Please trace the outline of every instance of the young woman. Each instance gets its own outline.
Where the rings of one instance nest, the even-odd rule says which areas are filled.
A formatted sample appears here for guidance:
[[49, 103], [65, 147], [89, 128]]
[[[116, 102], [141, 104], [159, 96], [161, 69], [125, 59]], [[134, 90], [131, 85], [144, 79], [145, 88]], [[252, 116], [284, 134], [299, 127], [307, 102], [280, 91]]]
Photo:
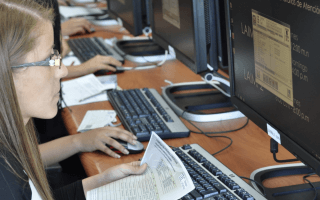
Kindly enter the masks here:
[[119, 138], [134, 143], [134, 136], [125, 130], [110, 128], [105, 128], [94, 131], [58, 139], [41, 147], [41, 157], [32, 122], [33, 117], [48, 119], [56, 115], [60, 89], [59, 82], [61, 78], [67, 75], [67, 70], [65, 66], [61, 65], [59, 53], [53, 50], [52, 10], [48, 10], [31, 0], [0, 0], [0, 131], [0, 199], [84, 199], [87, 191], [132, 174], [142, 174], [146, 169], [146, 165], [140, 166], [139, 162], [119, 165], [109, 169], [97, 175], [72, 184], [53, 192], [50, 191], [44, 170], [44, 164], [49, 164], [58, 161], [71, 154], [83, 151], [93, 151], [99, 149], [115, 157], [120, 157], [106, 148], [105, 143], [113, 145], [124, 153], [125, 149], [108, 136]]

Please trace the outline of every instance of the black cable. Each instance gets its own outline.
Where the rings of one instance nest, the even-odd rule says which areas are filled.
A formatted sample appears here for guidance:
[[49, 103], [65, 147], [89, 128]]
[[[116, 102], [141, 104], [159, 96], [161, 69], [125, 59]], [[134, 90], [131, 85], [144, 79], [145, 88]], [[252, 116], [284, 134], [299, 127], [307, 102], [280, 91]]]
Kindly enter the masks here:
[[[146, 56], [140, 56], [147, 62], [144, 64], [150, 64], [157, 65], [160, 63], [148, 61], [145, 57]], [[152, 43], [144, 47], [145, 48], [141, 51], [143, 52], [148, 48], [154, 45]], [[149, 35], [147, 36], [149, 40], [152, 40]], [[127, 54], [123, 54], [125, 55], [121, 56], [125, 58], [125, 56], [129, 55]], [[140, 66], [138, 67], [142, 67], [144, 66]], [[133, 69], [135, 68], [137, 67], [133, 67]]]
[[[157, 65], [159, 64], [155, 62], [151, 62], [146, 59], [145, 56], [142, 56], [142, 57], [146, 62], [152, 64]], [[151, 45], [146, 46], [143, 51], [144, 51], [149, 47], [153, 45], [154, 44], [149, 44]], [[149, 40], [152, 40], [150, 36], [149, 35], [147, 36]]]
[[[186, 119], [187, 123], [188, 122], [200, 131], [199, 134], [202, 134], [210, 138], [226, 138], [230, 140], [230, 143], [224, 148], [220, 150], [219, 151], [212, 154], [210, 155], [214, 155], [213, 156], [227, 149], [228, 148], [232, 145], [233, 141], [230, 137], [226, 136], [212, 136], [208, 134], [212, 134], [211, 133], [207, 134], [209, 133], [203, 131], [198, 127], [194, 125], [191, 121]], [[183, 114], [187, 111], [184, 111], [181, 116], [183, 119]], [[195, 133], [197, 133], [196, 131]]]
[[318, 199], [317, 198], [317, 194], [318, 196], [317, 191], [316, 187], [312, 184], [313, 183], [306, 178], [310, 177], [308, 176], [315, 175], [315, 173], [311, 173], [306, 175], [302, 178], [309, 183], [311, 185], [315, 192], [314, 200]]
[[272, 137], [270, 140], [270, 152], [273, 153], [273, 157], [276, 162], [281, 163], [287, 162], [291, 162], [300, 161], [297, 159], [291, 159], [283, 160], [279, 160], [276, 158], [276, 154], [278, 151], [278, 142], [276, 142]]
[[214, 138], [214, 137], [218, 138], [218, 137], [222, 138], [226, 138], [230, 140], [229, 146], [228, 144], [225, 148], [224, 148], [220, 150], [219, 151], [212, 154], [210, 155], [214, 156], [219, 153], [225, 150], [231, 146], [233, 142], [233, 141], [230, 137], [226, 136], [210, 136], [206, 135], [207, 137]]
[[277, 153], [273, 152], [273, 157], [276, 162], [281, 163], [287, 162], [291, 162], [300, 161], [297, 159], [291, 159], [283, 160], [279, 160], [276, 158], [276, 154]]
[[240, 176], [239, 177], [239, 178], [246, 179], [251, 181], [254, 182], [261, 187], [263, 191], [263, 194], [266, 198], [266, 191], [264, 186], [258, 182], [252, 179], [246, 177]]

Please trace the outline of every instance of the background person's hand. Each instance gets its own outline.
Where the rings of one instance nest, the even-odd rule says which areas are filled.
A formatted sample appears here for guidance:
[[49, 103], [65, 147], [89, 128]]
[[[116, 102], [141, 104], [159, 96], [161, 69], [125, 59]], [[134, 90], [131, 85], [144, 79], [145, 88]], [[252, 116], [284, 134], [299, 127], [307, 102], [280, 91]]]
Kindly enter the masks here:
[[100, 128], [84, 132], [76, 135], [75, 138], [76, 145], [78, 149], [79, 152], [92, 152], [96, 150], [99, 150], [115, 158], [120, 158], [120, 155], [119, 155], [106, 146], [106, 144], [107, 144], [121, 151], [122, 153], [126, 154], [130, 153], [124, 147], [115, 140], [112, 138], [120, 139], [124, 141], [126, 141], [134, 145], [136, 141], [137, 137], [132, 134], [132, 133], [120, 128], [114, 127], [102, 127], [104, 128]]
[[101, 173], [104, 177], [104, 180], [108, 183], [124, 178], [130, 175], [137, 175], [142, 174], [146, 171], [147, 167], [147, 165], [146, 163], [140, 166], [141, 161], [134, 161], [134, 162], [118, 165], [110, 168]]
[[64, 78], [70, 78], [77, 77], [89, 74], [94, 73], [99, 70], [108, 70], [114, 72], [117, 70], [114, 67], [110, 66], [110, 64], [116, 66], [122, 66], [122, 63], [110, 56], [104, 56], [98, 55], [80, 65], [74, 66], [69, 66], [68, 69], [68, 75]]
[[86, 33], [86, 31], [90, 33], [92, 31], [90, 30], [92, 25], [87, 19], [81, 18], [72, 18], [66, 21], [61, 24], [61, 32], [63, 36], [68, 36], [81, 33], [82, 34]]
[[113, 67], [108, 64], [110, 64], [116, 66], [122, 66], [122, 63], [114, 58], [110, 56], [104, 56], [98, 55], [96, 56], [82, 64], [84, 68], [83, 70], [86, 71], [87, 74], [93, 73], [99, 70], [104, 70], [115, 71], [117, 70]]

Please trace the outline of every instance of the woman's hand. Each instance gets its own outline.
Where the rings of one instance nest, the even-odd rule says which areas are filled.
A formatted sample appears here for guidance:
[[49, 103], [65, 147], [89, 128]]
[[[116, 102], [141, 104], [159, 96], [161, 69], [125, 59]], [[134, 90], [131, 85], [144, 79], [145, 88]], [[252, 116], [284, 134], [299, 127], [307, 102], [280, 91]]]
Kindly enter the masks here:
[[120, 158], [120, 155], [119, 155], [106, 146], [106, 144], [110, 145], [119, 150], [123, 153], [125, 154], [129, 154], [128, 150], [126, 149], [120, 144], [115, 140], [112, 138], [120, 139], [124, 141], [126, 141], [134, 145], [136, 144], [136, 141], [137, 137], [131, 133], [123, 129], [122, 129], [115, 127], [102, 127], [104, 128], [100, 128], [88, 131], [75, 135], [75, 140], [74, 140], [78, 149], [78, 152], [91, 152], [97, 150], [99, 150], [115, 158]]
[[146, 163], [140, 166], [141, 161], [136, 161], [134, 162], [128, 163], [115, 166], [108, 169], [103, 172], [102, 175], [104, 176], [104, 180], [108, 183], [121, 179], [130, 175], [137, 175], [142, 174], [146, 171], [147, 167], [147, 165]]
[[81, 18], [73, 18], [66, 21], [61, 24], [61, 32], [63, 36], [68, 36], [80, 33], [82, 34], [87, 33], [85, 32], [91, 33], [91, 29], [90, 31], [92, 25], [91, 24], [87, 19]]
[[142, 174], [146, 171], [147, 167], [146, 163], [141, 166], [140, 165], [140, 161], [136, 161], [134, 162], [128, 163], [115, 166], [110, 168], [106, 170], [100, 174], [95, 175], [82, 180], [83, 187], [84, 191], [84, 194], [87, 195], [87, 192], [98, 187], [100, 187], [109, 183], [126, 177], [130, 175], [138, 175]]

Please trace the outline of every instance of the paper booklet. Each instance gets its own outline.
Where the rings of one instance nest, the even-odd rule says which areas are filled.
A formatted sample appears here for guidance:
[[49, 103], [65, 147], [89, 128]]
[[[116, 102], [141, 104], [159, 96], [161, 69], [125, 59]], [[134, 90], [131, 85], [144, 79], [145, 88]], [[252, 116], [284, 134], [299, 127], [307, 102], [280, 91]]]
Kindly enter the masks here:
[[141, 165], [146, 162], [149, 166], [143, 175], [132, 175], [87, 192], [87, 200], [176, 200], [181, 198], [190, 192], [195, 188], [193, 183], [186, 169], [181, 161], [166, 143], [165, 144], [158, 135], [153, 132], [145, 153], [142, 160]]

